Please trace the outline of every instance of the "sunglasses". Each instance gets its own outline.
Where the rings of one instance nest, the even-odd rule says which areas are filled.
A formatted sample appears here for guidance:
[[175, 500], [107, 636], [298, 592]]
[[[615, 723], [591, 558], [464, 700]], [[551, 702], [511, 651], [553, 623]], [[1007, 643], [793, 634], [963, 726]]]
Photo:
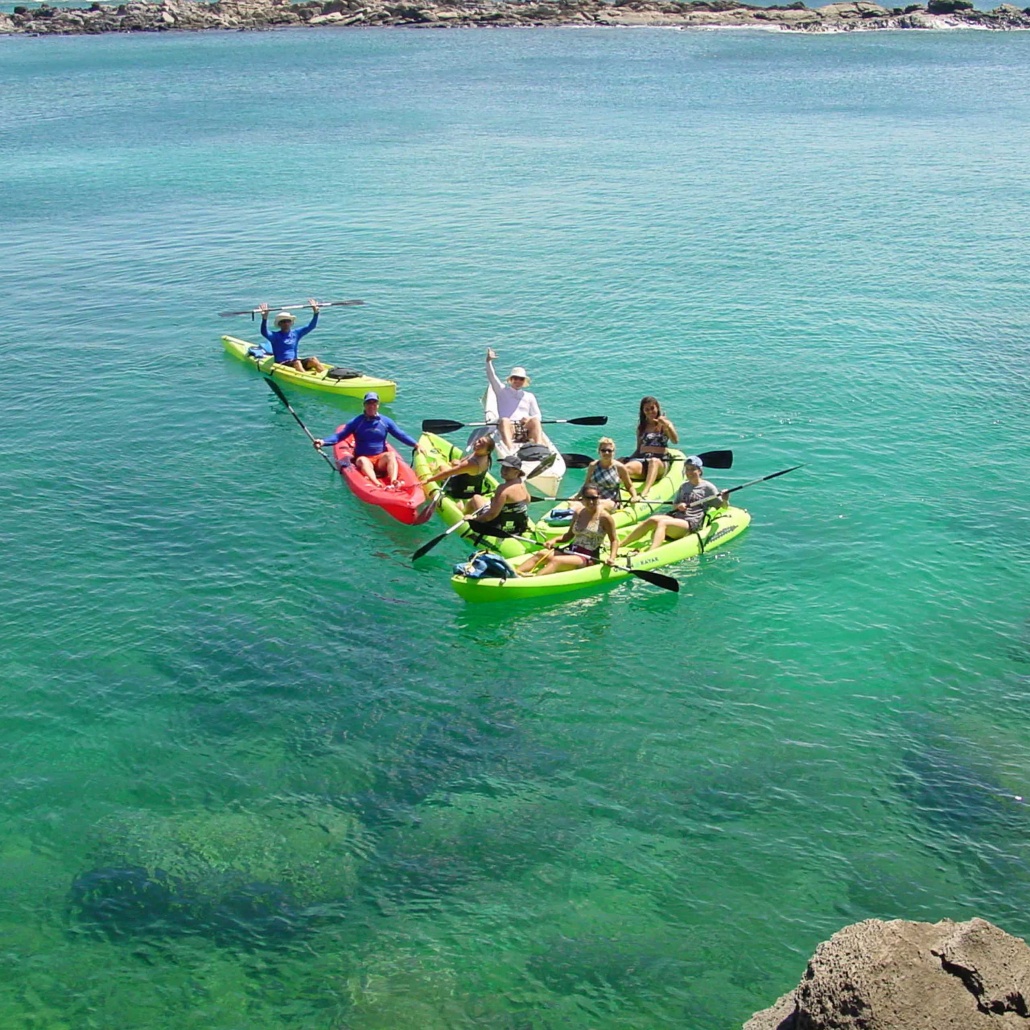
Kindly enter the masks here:
[[614, 448], [599, 448], [599, 452], [602, 453], [614, 453]]
[[599, 501], [599, 495], [584, 495], [582, 500], [589, 501]]

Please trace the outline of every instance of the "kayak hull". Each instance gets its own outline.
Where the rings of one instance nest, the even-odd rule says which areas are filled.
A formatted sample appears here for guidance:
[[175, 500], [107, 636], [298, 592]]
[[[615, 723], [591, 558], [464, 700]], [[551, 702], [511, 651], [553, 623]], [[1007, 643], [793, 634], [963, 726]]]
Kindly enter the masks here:
[[251, 355], [250, 350], [262, 350], [261, 346], [226, 334], [222, 339], [223, 346], [228, 353], [281, 382], [337, 396], [361, 399], [367, 391], [377, 391], [382, 403], [391, 403], [396, 398], [396, 383], [389, 380], [362, 375], [346, 379], [328, 378], [328, 372], [299, 372], [294, 368], [274, 362], [272, 356], [256, 357]]
[[353, 494], [361, 501], [379, 507], [392, 517], [405, 524], [414, 525], [426, 521], [430, 516], [423, 488], [414, 470], [389, 443], [386, 447], [397, 457], [399, 485], [395, 488], [389, 487], [380, 480], [374, 483], [357, 468], [353, 461], [353, 442], [349, 438], [334, 445], [333, 450], [341, 475]]
[[[545, 576], [470, 579], [456, 574], [451, 579], [451, 586], [459, 596], [471, 603], [527, 600], [595, 589], [630, 578], [631, 572], [598, 564], [593, 564], [581, 568]], [[703, 528], [700, 535], [692, 533], [664, 544], [654, 551], [632, 549], [619, 552], [619, 562], [641, 570], [653, 570], [694, 557], [726, 543], [742, 533], [750, 523], [750, 514], [744, 509], [730, 507], [717, 510]], [[650, 542], [646, 539], [638, 543], [645, 548]]]

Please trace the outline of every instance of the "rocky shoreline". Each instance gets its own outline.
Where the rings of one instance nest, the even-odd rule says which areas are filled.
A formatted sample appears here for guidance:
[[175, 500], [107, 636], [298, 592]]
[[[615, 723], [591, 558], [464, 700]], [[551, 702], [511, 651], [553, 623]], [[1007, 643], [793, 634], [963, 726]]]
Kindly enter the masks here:
[[889, 8], [861, 0], [808, 9], [802, 2], [765, 9], [727, 0], [702, 0], [682, 3], [658, 0], [525, 0], [516, 3], [509, 0], [329, 0], [217, 0], [211, 3], [192, 0], [134, 1], [120, 4], [95, 2], [84, 8], [51, 8], [45, 3], [33, 7], [17, 6], [11, 14], [0, 13], [0, 34], [50, 35], [211, 30], [264, 30], [283, 27], [320, 26], [361, 27], [365, 26], [438, 27], [659, 27], [699, 29], [744, 28], [800, 32], [827, 32], [914, 29], [972, 29], [1005, 30], [1030, 29], [1030, 9], [1003, 4], [990, 11], [974, 10], [968, 0], [935, 0], [902, 8]]

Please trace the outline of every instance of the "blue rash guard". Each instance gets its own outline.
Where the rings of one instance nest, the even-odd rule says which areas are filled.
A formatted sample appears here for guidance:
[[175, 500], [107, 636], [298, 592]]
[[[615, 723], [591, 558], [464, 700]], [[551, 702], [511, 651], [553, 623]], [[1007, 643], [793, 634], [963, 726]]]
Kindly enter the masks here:
[[271, 344], [274, 357], [276, 362], [281, 363], [291, 362], [297, 359], [299, 340], [316, 327], [319, 313], [315, 312], [311, 320], [307, 326], [298, 329], [292, 328], [287, 331], [279, 330], [269, 331], [267, 327], [267, 317], [262, 318], [260, 330], [262, 336]]
[[335, 433], [323, 440], [324, 445], [330, 446], [349, 436], [354, 435], [354, 457], [372, 457], [383, 453], [386, 449], [386, 440], [388, 433], [405, 444], [412, 447], [416, 446], [417, 441], [407, 434], [390, 418], [381, 414], [371, 417], [361, 414], [353, 419]]

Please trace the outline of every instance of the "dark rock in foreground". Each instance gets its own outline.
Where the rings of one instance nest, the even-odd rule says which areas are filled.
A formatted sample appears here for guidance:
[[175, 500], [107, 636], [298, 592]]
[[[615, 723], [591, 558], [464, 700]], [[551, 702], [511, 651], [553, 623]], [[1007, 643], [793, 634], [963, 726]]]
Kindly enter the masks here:
[[1030, 1028], [1030, 949], [1025, 942], [978, 918], [960, 924], [947, 920], [935, 924], [894, 921], [869, 920], [844, 928], [817, 948], [798, 987], [746, 1022], [744, 1030], [987, 1030], [1010, 1030]]
[[0, 13], [0, 34], [80, 34], [182, 30], [260, 30], [289, 26], [526, 27], [553, 26], [711, 28], [755, 28], [786, 31], [821, 32], [888, 29], [1030, 29], [1030, 10], [1004, 4], [989, 12], [973, 10], [969, 0], [928, 0], [927, 5], [889, 8], [863, 0], [854, 0], [811, 9], [799, 2], [783, 7], [761, 8], [726, 0], [701, 0], [684, 3], [659, 0], [548, 0], [517, 2], [478, 0], [300, 0], [218, 0], [212, 3], [183, 0], [135, 1], [118, 5], [96, 2], [87, 8], [72, 9], [18, 6], [12, 14]]

